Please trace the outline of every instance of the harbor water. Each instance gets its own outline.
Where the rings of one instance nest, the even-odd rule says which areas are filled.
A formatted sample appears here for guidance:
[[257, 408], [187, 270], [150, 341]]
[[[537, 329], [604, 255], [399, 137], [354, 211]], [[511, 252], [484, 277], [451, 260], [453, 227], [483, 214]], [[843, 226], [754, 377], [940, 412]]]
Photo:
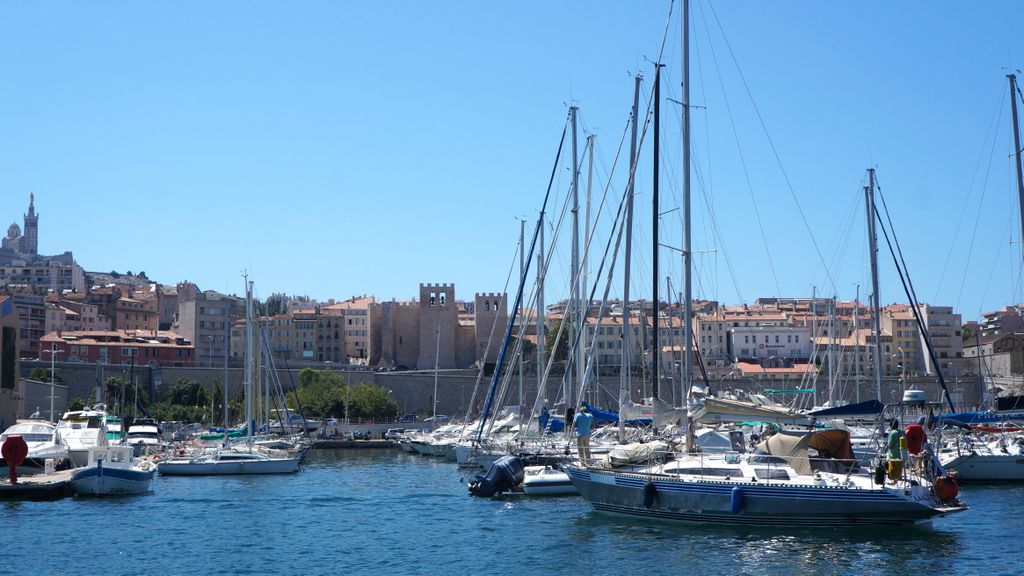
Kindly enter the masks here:
[[452, 464], [392, 450], [324, 450], [311, 452], [300, 474], [283, 476], [223, 477], [157, 477], [152, 494], [121, 498], [70, 498], [54, 502], [9, 502], [0, 504], [6, 562], [0, 563], [0, 574], [532, 574], [847, 574], [1021, 574], [1023, 562], [1012, 543], [1024, 527], [1018, 504], [1024, 496], [1024, 487], [1012, 484], [967, 486], [961, 491], [972, 510], [935, 521], [931, 528], [895, 528], [798, 530], [658, 524], [597, 514], [579, 497], [479, 499], [468, 497], [464, 482], [473, 472], [458, 469]]

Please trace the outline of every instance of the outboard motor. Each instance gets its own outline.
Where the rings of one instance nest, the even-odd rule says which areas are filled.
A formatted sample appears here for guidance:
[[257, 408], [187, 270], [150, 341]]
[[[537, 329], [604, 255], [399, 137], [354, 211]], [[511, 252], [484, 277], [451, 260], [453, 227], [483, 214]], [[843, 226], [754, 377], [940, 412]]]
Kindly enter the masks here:
[[472, 496], [491, 497], [501, 493], [509, 491], [521, 485], [525, 477], [524, 465], [518, 457], [509, 455], [501, 457], [493, 463], [485, 475], [477, 475], [469, 484], [469, 491]]

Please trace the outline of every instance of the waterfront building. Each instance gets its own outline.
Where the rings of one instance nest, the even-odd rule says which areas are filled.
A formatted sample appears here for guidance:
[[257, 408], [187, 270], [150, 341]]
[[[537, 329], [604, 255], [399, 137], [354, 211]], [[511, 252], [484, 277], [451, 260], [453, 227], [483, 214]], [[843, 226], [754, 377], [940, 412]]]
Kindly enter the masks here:
[[138, 366], [152, 365], [182, 367], [193, 366], [195, 347], [191, 341], [172, 332], [133, 330], [111, 330], [109, 331], [88, 331], [54, 332], [46, 334], [41, 340], [41, 346], [47, 350], [54, 350], [57, 357], [63, 361], [108, 364], [129, 364], [133, 361]]
[[242, 303], [238, 298], [221, 294], [214, 291], [203, 291], [195, 294], [191, 298], [179, 301], [178, 319], [174, 326], [174, 332], [194, 344], [195, 348], [194, 363], [198, 366], [223, 366], [224, 356], [230, 350], [229, 325], [232, 318], [243, 315]]
[[1013, 334], [1024, 330], [1024, 318], [1022, 318], [1022, 312], [1024, 312], [1024, 305], [1019, 304], [1011, 306], [1006, 306], [1000, 310], [983, 313], [980, 325], [980, 335], [983, 336]]
[[[370, 304], [368, 312], [369, 365], [398, 369], [432, 369], [436, 366], [441, 369], [470, 368], [482, 362], [495, 362], [508, 320], [508, 302], [506, 293], [476, 293], [472, 303], [456, 301], [454, 284], [420, 284], [419, 299], [411, 302], [383, 302]], [[493, 331], [495, 335], [488, 349], [488, 339]]]
[[1009, 378], [1024, 374], [1024, 334], [1018, 333], [996, 333], [963, 342], [963, 373], [979, 375], [984, 377]]
[[19, 339], [17, 335], [19, 322], [15, 305], [12, 296], [0, 295], [0, 428], [4, 429], [14, 423], [17, 415], [22, 413], [23, 409], [22, 402], [24, 394], [19, 376]]

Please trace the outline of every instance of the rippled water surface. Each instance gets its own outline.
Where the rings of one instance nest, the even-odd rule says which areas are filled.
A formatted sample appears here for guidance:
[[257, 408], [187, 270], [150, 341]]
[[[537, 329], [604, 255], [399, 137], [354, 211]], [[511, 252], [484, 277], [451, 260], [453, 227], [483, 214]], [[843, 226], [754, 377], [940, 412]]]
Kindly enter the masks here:
[[962, 491], [972, 510], [936, 521], [932, 529], [795, 530], [654, 524], [596, 514], [579, 498], [481, 500], [468, 497], [462, 480], [471, 474], [445, 462], [392, 451], [313, 451], [299, 475], [251, 477], [157, 477], [151, 495], [112, 499], [73, 498], [55, 502], [3, 503], [0, 524], [4, 537], [0, 574], [488, 574], [750, 574], [1024, 574], [1017, 541], [1024, 527], [1020, 509], [1024, 485], [968, 486]]

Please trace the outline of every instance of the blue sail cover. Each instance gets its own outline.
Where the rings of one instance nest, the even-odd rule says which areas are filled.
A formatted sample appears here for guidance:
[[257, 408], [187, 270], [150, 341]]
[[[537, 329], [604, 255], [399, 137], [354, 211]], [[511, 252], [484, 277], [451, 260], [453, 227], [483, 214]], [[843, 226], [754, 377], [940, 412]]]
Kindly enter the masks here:
[[949, 413], [940, 415], [937, 419], [945, 421], [951, 421], [963, 424], [972, 424], [993, 423], [1009, 421], [1024, 421], [1024, 412], [1014, 412], [1004, 413], [989, 411], [979, 411], [975, 412], [971, 412]]
[[808, 413], [809, 416], [817, 417], [828, 416], [847, 416], [870, 415], [876, 415], [881, 413], [884, 407], [882, 403], [877, 400], [871, 400], [863, 402], [813, 411]]
[[[617, 423], [619, 422], [619, 414], [616, 412], [607, 411], [595, 408], [590, 405], [586, 402], [582, 402], [582, 405], [585, 406], [594, 418], [594, 425], [603, 425]], [[625, 421], [624, 425], [635, 426], [649, 426], [651, 423], [651, 419], [637, 419]]]

